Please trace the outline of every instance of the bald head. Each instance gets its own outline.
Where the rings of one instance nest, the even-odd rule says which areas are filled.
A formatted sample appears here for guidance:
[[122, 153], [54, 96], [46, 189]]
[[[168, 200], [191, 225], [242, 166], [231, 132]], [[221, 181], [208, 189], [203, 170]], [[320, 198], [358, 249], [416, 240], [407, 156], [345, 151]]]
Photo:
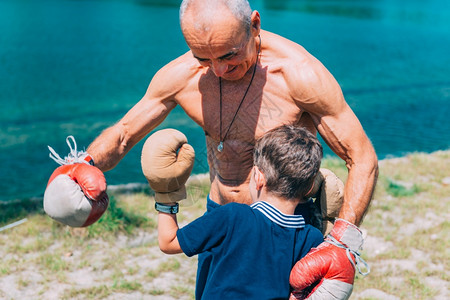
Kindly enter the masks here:
[[[180, 23], [183, 33], [187, 24], [199, 31], [210, 31], [212, 24], [218, 17], [228, 13], [232, 15], [238, 21], [239, 21], [248, 32], [250, 35], [251, 17], [252, 11], [247, 0], [183, 0], [180, 9]], [[223, 11], [227, 9], [227, 13]]]

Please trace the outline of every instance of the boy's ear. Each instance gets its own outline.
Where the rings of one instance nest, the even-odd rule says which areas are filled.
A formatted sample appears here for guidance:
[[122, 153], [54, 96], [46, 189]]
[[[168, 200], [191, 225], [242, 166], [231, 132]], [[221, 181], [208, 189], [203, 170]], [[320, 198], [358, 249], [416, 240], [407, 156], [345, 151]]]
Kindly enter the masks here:
[[307, 193], [306, 192], [305, 197], [307, 197], [313, 194], [314, 193], [312, 193], [315, 187], [315, 181], [313, 181], [311, 186]]
[[265, 176], [264, 175], [259, 169], [257, 166], [254, 166], [254, 176], [256, 187], [257, 190], [261, 190], [266, 184]]

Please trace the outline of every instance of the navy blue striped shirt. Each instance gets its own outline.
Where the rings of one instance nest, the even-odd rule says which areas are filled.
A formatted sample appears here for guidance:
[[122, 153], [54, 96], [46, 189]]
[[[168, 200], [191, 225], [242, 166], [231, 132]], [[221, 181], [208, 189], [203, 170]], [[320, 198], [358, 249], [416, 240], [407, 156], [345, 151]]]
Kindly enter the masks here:
[[307, 254], [311, 248], [315, 247], [323, 241], [323, 236], [319, 230], [305, 223], [301, 215], [286, 215], [267, 202], [257, 202], [250, 206], [236, 203], [232, 203], [216, 208], [177, 231], [177, 236], [181, 247], [184, 253], [189, 256], [207, 252], [212, 258], [208, 273], [204, 274], [205, 278], [197, 278], [197, 290], [202, 292], [201, 296], [197, 294], [197, 299], [287, 299], [290, 293], [289, 278], [290, 272], [295, 262]]

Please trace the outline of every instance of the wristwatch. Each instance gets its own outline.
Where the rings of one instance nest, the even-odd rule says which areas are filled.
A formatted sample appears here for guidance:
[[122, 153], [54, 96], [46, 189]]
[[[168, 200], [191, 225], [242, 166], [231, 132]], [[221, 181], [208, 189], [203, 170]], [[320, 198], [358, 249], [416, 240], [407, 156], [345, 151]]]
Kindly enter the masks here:
[[179, 209], [179, 204], [177, 203], [174, 205], [169, 205], [157, 202], [155, 202], [155, 208], [157, 211], [171, 214], [175, 214], [178, 213]]

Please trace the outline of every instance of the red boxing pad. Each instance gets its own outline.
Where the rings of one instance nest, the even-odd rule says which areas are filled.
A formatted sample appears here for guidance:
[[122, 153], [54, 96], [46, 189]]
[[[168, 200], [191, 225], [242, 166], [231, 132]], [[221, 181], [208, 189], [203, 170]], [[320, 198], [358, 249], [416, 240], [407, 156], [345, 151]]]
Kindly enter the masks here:
[[44, 210], [50, 217], [59, 222], [74, 227], [83, 227], [91, 225], [99, 219], [107, 209], [109, 203], [109, 199], [106, 192], [106, 181], [102, 172], [97, 167], [82, 163], [59, 166], [50, 177], [44, 196]]
[[[324, 242], [316, 248], [311, 250], [304, 258], [297, 262], [291, 272], [290, 279], [290, 284], [295, 290], [293, 294], [297, 297], [290, 299], [348, 299], [353, 289], [355, 270], [353, 266], [347, 257], [345, 249], [341, 249], [331, 244]], [[333, 298], [331, 295], [337, 296]]]
[[[329, 299], [342, 300], [349, 299], [352, 292], [355, 272], [355, 266], [362, 275], [366, 275], [371, 271], [367, 264], [359, 255], [359, 250], [362, 249], [363, 239], [362, 234], [358, 227], [342, 219], [337, 219], [332, 230], [324, 242], [317, 247], [312, 249], [308, 254], [295, 264], [290, 275], [290, 283], [294, 290], [289, 299], [307, 299], [312, 300]], [[361, 272], [360, 264], [365, 265], [367, 269], [366, 273]]]

